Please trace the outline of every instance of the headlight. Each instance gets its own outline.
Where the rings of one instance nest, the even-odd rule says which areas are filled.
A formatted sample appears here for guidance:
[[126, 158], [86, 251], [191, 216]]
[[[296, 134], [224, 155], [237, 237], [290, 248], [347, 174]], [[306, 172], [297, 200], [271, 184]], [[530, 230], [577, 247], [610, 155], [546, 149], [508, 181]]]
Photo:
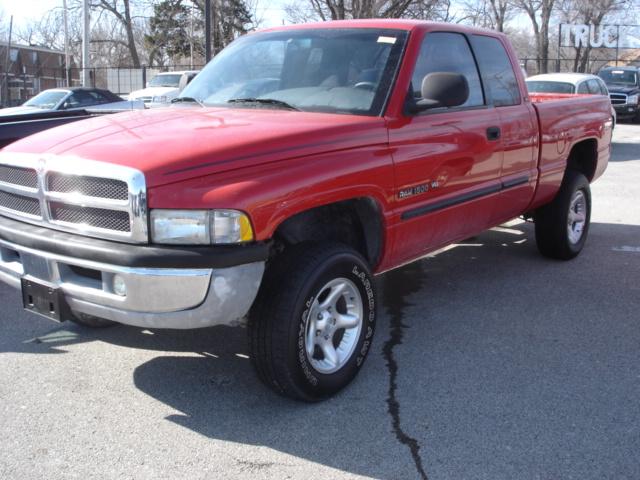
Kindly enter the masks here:
[[151, 100], [155, 103], [167, 103], [168, 101], [168, 97], [166, 96], [154, 96]]
[[252, 227], [248, 217], [244, 213], [233, 210], [174, 210], [154, 209], [150, 211], [151, 227], [151, 236], [152, 242], [160, 244], [175, 244], [184, 245], [197, 244], [201, 245], [208, 244], [232, 244], [250, 241], [254, 239]]
[[638, 104], [639, 102], [639, 95], [637, 94], [632, 95], [628, 96], [627, 101], [628, 104]]

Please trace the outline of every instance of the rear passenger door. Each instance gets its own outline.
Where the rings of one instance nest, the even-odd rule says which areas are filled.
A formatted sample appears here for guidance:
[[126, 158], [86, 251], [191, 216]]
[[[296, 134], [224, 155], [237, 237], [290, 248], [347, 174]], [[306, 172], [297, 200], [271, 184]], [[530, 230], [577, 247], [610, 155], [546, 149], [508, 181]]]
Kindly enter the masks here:
[[487, 107], [475, 59], [467, 35], [451, 32], [430, 32], [424, 37], [414, 66], [410, 90], [407, 94], [407, 104], [421, 100], [421, 83], [426, 74], [437, 72], [452, 72], [464, 75], [469, 86], [469, 98], [462, 106], [434, 108], [417, 114], [405, 113], [403, 121], [388, 131], [396, 175], [396, 211], [400, 218], [396, 227], [394, 249], [399, 259], [407, 260], [420, 254], [485, 229], [490, 221], [496, 195], [500, 188], [499, 176], [502, 163], [501, 143], [499, 137], [499, 119], [495, 109]]
[[537, 149], [538, 137], [537, 116], [530, 102], [524, 102], [515, 71], [518, 66], [512, 62], [503, 43], [499, 38], [485, 35], [471, 35], [472, 42], [487, 95], [489, 104], [495, 108], [499, 118], [503, 156], [500, 174], [501, 188], [500, 196], [491, 223], [497, 224], [522, 214], [529, 204], [534, 194], [537, 177]]

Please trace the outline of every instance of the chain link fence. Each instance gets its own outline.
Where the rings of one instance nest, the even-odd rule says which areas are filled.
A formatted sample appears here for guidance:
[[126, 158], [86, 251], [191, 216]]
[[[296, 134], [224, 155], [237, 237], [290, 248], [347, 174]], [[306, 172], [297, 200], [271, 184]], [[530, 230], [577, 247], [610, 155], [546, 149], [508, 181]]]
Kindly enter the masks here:
[[[83, 68], [72, 68], [67, 71], [62, 67], [58, 68], [23, 67], [21, 73], [6, 73], [2, 75], [1, 102], [2, 106], [14, 106], [19, 105], [44, 90], [69, 86], [78, 86], [82, 84]], [[204, 65], [178, 65], [170, 67], [158, 66], [126, 67], [94, 67], [89, 69], [89, 78], [90, 86], [109, 90], [125, 99], [130, 92], [144, 88], [147, 84], [157, 73], [171, 71], [194, 70], [200, 70]], [[608, 65], [640, 65], [640, 61], [630, 62], [613, 59], [589, 59], [583, 67], [578, 64], [578, 70], [583, 69], [585, 73], [596, 73], [602, 68]], [[574, 59], [561, 58], [549, 58], [547, 62], [547, 72], [573, 72], [576, 68], [576, 63]], [[536, 58], [522, 58], [519, 63], [528, 76], [535, 75], [542, 70], [541, 62]]]
[[[53, 88], [72, 87], [82, 86], [83, 68], [71, 68], [66, 71], [63, 67], [57, 68], [23, 67], [21, 73], [11, 72], [1, 74], [0, 104], [6, 107], [20, 105], [42, 91]], [[204, 66], [201, 65], [179, 65], [170, 67], [160, 66], [122, 67], [94, 67], [89, 69], [89, 86], [108, 90], [124, 98], [132, 91], [144, 88], [147, 84], [157, 73], [170, 71], [199, 70]]]
[[[576, 60], [572, 58], [549, 58], [546, 63], [547, 69], [547, 73], [556, 73], [560, 72], [564, 73], [577, 71], [583, 73], [597, 74], [599, 70], [607, 66], [640, 66], [640, 60], [636, 61], [629, 61], [613, 58], [588, 59], [583, 65], [580, 61], [576, 66]], [[542, 62], [537, 58], [523, 58], [519, 60], [521, 66], [528, 76], [536, 75], [544, 71]]]

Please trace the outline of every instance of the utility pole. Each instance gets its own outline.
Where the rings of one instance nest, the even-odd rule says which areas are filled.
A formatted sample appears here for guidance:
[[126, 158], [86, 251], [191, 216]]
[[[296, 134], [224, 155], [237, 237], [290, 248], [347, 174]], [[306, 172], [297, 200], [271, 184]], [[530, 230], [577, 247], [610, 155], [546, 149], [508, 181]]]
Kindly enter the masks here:
[[2, 102], [5, 105], [9, 105], [9, 80], [10, 60], [10, 56], [12, 36], [13, 14], [10, 18], [9, 34], [6, 55], [4, 87]]
[[194, 7], [192, 3], [189, 13], [190, 25], [189, 41], [190, 53], [190, 69], [193, 70], [193, 37], [194, 33], [193, 24], [193, 13]]
[[67, 0], [63, 0], [64, 20], [64, 39], [65, 61], [65, 76], [66, 86], [69, 87], [71, 86], [70, 78], [69, 49], [68, 24], [68, 19]]
[[205, 0], [205, 60], [207, 64], [211, 59], [211, 55], [212, 51], [211, 46], [211, 0]]
[[89, 0], [83, 0], [83, 28], [82, 51], [82, 85], [86, 87], [90, 86], [90, 63], [89, 52], [90, 30], [90, 13]]

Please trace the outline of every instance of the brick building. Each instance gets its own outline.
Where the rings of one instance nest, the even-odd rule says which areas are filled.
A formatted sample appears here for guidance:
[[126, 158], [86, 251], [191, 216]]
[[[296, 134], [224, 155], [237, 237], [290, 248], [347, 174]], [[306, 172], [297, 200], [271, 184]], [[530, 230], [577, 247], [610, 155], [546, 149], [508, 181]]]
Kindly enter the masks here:
[[[16, 45], [12, 44], [9, 56], [9, 62], [7, 70], [7, 43], [0, 43], [0, 106], [12, 106], [20, 104], [43, 90], [59, 87], [66, 86], [65, 73], [65, 57], [64, 52], [35, 46]], [[78, 69], [71, 69], [71, 80], [73, 85], [80, 85]]]

